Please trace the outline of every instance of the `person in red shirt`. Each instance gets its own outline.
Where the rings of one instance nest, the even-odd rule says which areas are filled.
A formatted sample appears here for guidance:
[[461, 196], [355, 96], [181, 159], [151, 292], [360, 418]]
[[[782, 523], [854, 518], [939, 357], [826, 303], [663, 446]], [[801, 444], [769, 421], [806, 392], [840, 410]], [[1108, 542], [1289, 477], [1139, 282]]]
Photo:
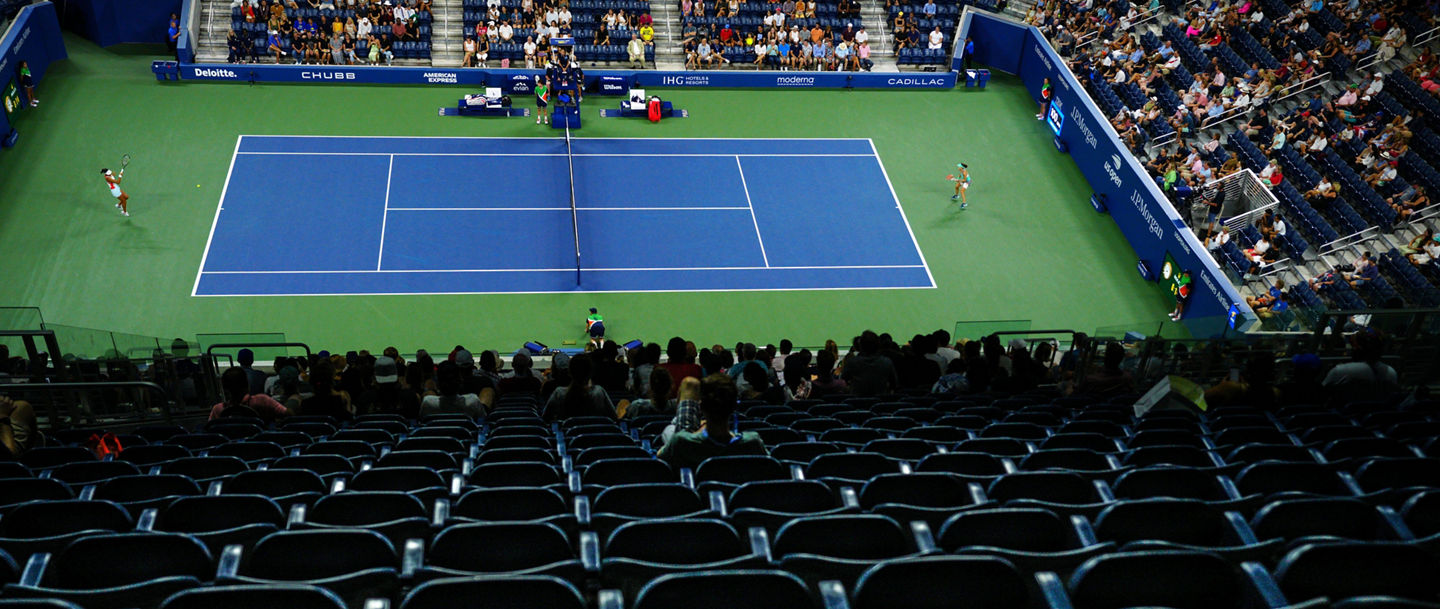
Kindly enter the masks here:
[[734, 31], [727, 22], [719, 32], [721, 43], [727, 46], [734, 44]]

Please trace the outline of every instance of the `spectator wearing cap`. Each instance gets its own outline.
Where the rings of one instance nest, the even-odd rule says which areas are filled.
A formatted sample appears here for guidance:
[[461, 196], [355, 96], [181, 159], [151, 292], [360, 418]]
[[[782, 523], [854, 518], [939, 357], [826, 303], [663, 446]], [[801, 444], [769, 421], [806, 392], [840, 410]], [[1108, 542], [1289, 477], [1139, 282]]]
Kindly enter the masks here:
[[[477, 368], [472, 353], [462, 347], [453, 352], [451, 360], [459, 370], [460, 377], [464, 388], [464, 393], [480, 396], [487, 405], [493, 403], [495, 384], [493, 380]], [[437, 384], [438, 382], [438, 369], [437, 371]]]
[[551, 359], [551, 365], [544, 375], [539, 397], [541, 401], [547, 400], [559, 386], [567, 386], [570, 381], [570, 375], [569, 366], [571, 357], [564, 352], [554, 354]]
[[694, 468], [709, 457], [728, 455], [768, 455], [762, 439], [754, 432], [735, 433], [729, 426], [737, 403], [737, 392], [733, 379], [725, 375], [712, 375], [702, 380], [687, 379], [682, 389], [688, 398], [698, 384], [698, 412], [704, 419], [704, 426], [696, 431], [678, 431], [668, 437], [657, 457], [676, 468]]
[[402, 391], [399, 367], [395, 358], [385, 355], [375, 359], [373, 370], [374, 391], [373, 412], [389, 414], [418, 411], [418, 401], [414, 408], [407, 408], [401, 402], [407, 398], [415, 398], [415, 394]]

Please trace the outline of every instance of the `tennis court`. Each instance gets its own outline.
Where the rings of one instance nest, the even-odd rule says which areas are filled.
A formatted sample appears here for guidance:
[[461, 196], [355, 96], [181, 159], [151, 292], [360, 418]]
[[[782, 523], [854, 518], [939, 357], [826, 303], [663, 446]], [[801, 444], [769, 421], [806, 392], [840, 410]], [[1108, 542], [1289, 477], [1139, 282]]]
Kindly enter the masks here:
[[239, 135], [192, 294], [197, 296], [883, 289], [936, 287], [872, 142], [867, 139], [727, 139], [336, 137]]

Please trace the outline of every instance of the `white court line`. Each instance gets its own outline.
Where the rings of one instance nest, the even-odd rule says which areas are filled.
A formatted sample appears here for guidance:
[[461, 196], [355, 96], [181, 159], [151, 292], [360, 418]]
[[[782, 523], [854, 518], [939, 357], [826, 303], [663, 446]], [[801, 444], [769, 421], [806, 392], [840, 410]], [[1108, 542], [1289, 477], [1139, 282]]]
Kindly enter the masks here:
[[744, 174], [740, 156], [736, 154], [735, 158], [747, 204], [755, 228], [756, 234], [762, 253], [762, 258], [765, 263], [765, 267], [770, 267], [762, 236], [759, 229], [747, 183]]
[[[889, 286], [778, 288], [705, 288], [683, 289], [638, 289], [616, 290], [537, 290], [503, 291], [439, 292], [390, 292], [328, 293], [282, 293], [276, 294], [254, 293], [236, 293], [196, 295], [203, 298], [260, 297], [314, 297], [397, 296], [493, 295], [574, 294], [578, 293], [593, 294], [675, 293], [716, 292], [798, 292], [821, 291], [863, 291], [931, 289], [935, 286], [918, 286], [897, 285]], [[565, 271], [573, 272], [573, 267]]]
[[247, 151], [235, 153], [240, 155], [255, 156], [393, 156], [422, 157], [621, 157], [721, 157], [757, 157], [761, 158], [792, 157], [808, 158], [813, 157], [856, 157], [867, 158], [873, 156], [869, 154], [823, 153], [808, 154], [794, 153], [741, 154], [704, 153], [667, 153], [663, 152], [645, 153], [579, 153], [571, 155], [552, 153], [453, 153], [431, 152], [344, 152], [322, 151]]
[[382, 226], [380, 236], [379, 253], [378, 251], [376, 270], [380, 271], [383, 261], [383, 254], [388, 216], [389, 209], [388, 202], [390, 194], [393, 172], [393, 167], [394, 155], [390, 155], [389, 164], [387, 171], [387, 179], [384, 203], [384, 209], [382, 217]]
[[[420, 212], [443, 211], [540, 211], [569, 212], [571, 208], [521, 207], [451, 207], [417, 208], [412, 207], [398, 208], [388, 208], [389, 211], [407, 211]], [[732, 206], [707, 206], [687, 207], [681, 206], [679, 207], [581, 207], [577, 210], [581, 212], [590, 211], [667, 211], [748, 210], [750, 207]]]
[[931, 288], [937, 287], [932, 273], [912, 229], [904, 210], [900, 203], [882, 160], [875, 147], [872, 139], [866, 138], [869, 142], [875, 159], [881, 170], [896, 206], [901, 215], [916, 251], [919, 256], [929, 278]]
[[[291, 270], [233, 271], [207, 271], [206, 275], [295, 275], [318, 274], [364, 274], [381, 273], [404, 274], [431, 273], [513, 273], [536, 272], [574, 272], [573, 266], [568, 268], [514, 269], [480, 268], [474, 269], [425, 269], [407, 270], [403, 269], [365, 270]], [[656, 271], [740, 271], [767, 270], [856, 270], [926, 268], [922, 265], [841, 265], [837, 266], [747, 266], [723, 267], [647, 267], [625, 268], [582, 268], [583, 272], [633, 272]]]
[[[361, 136], [339, 135], [264, 135], [248, 134], [239, 137], [286, 139], [410, 139], [475, 140], [532, 140], [536, 141], [557, 140], [564, 140], [564, 137], [524, 137], [502, 136], [404, 136], [382, 135]], [[710, 137], [698, 138], [635, 137], [582, 137], [577, 139], [590, 141], [595, 140], [655, 140], [678, 141], [759, 141], [766, 142], [773, 141], [784, 142], [807, 141], [864, 141], [868, 138], [747, 138], [743, 137], [725, 138]]]
[[224, 201], [242, 139], [246, 136], [241, 135], [237, 137], [225, 181], [220, 199], [219, 199], [205, 247], [192, 290], [191, 297], [197, 296], [198, 288], [208, 256]]

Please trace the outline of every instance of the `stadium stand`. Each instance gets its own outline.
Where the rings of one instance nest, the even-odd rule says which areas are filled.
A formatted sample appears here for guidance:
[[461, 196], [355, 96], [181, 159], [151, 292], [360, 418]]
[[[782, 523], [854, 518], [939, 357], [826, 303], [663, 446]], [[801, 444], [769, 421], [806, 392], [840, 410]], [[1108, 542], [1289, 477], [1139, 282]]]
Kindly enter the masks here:
[[[841, 358], [841, 379], [863, 373], [862, 357], [888, 359], [906, 381], [874, 396], [839, 392], [812, 399], [807, 349], [789, 357], [783, 372], [743, 376], [734, 429], [779, 438], [761, 455], [713, 456], [692, 467], [671, 467], [668, 435], [700, 424], [681, 415], [565, 415], [551, 398], [566, 369], [548, 370], [542, 391], [496, 392], [485, 372], [467, 369], [487, 396], [485, 417], [407, 410], [398, 402], [366, 400], [347, 422], [299, 410], [275, 422], [223, 413], [249, 399], [233, 395], [182, 424], [116, 427], [135, 441], [115, 458], [97, 457], [85, 443], [105, 429], [51, 429], [46, 443], [0, 464], [0, 576], [6, 577], [0, 603], [45, 599], [79, 607], [241, 607], [269, 601], [297, 607], [358, 607], [375, 598], [405, 607], [437, 607], [482, 593], [489, 602], [526, 602], [558, 607], [660, 607], [705, 591], [703, 606], [920, 607], [965, 606], [1088, 607], [1281, 607], [1322, 597], [1338, 600], [1388, 596], [1419, 604], [1440, 600], [1432, 581], [1440, 475], [1433, 453], [1440, 445], [1440, 403], [1390, 383], [1368, 383], [1359, 395], [1338, 390], [1338, 378], [1374, 359], [1365, 340], [1326, 377], [1308, 368], [1316, 346], [1330, 359], [1334, 348], [1305, 342], [1209, 342], [1222, 361], [1245, 361], [1242, 382], [1160, 340], [1132, 346], [1122, 366], [1124, 383], [1105, 393], [1088, 392], [1101, 341], [1084, 341], [1043, 361], [1027, 359], [1031, 344], [968, 359], [965, 392], [915, 373], [940, 362], [872, 333]], [[1163, 408], [1135, 414], [1139, 391], [1168, 374], [1184, 374], [1207, 386], [1208, 408]], [[710, 408], [710, 388], [727, 386], [735, 353], [706, 349], [699, 408]], [[376, 388], [370, 355], [360, 354], [342, 375], [353, 403]], [[628, 373], [600, 383], [612, 404], [627, 405], [635, 388]], [[436, 368], [427, 354], [400, 364], [422, 380]], [[324, 370], [316, 358], [282, 359], [282, 365]], [[773, 349], [741, 345], [759, 361], [774, 361]], [[1267, 377], [1260, 362], [1285, 362], [1281, 373]], [[1384, 359], [1408, 370], [1402, 360], [1418, 354], [1390, 352]], [[1404, 382], [1433, 382], [1433, 369]], [[678, 410], [696, 407], [684, 392]]]

